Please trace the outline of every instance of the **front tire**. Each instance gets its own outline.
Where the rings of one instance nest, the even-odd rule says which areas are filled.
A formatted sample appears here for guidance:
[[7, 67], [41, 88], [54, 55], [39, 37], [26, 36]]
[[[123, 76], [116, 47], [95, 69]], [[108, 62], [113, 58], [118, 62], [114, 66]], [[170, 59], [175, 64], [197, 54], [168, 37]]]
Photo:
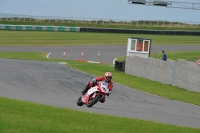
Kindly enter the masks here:
[[81, 99], [82, 97], [81, 95], [77, 101], [77, 105], [80, 106], [82, 106], [84, 104]]
[[90, 101], [89, 102], [87, 105], [87, 107], [91, 107], [98, 102], [98, 101], [101, 97], [101, 95], [97, 95], [95, 98]]

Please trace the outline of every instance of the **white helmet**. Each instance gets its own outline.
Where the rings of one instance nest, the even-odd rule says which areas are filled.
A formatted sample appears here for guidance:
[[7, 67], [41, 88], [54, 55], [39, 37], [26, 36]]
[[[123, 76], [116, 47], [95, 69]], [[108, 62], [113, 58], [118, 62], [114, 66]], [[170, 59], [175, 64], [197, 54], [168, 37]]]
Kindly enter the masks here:
[[106, 72], [105, 75], [105, 82], [110, 82], [112, 79], [112, 73], [110, 72]]

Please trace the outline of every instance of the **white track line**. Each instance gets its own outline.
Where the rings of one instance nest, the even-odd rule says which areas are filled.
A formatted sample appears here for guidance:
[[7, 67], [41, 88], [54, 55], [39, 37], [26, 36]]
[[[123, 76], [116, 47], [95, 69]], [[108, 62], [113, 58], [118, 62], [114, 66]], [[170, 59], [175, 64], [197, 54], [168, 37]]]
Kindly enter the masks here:
[[114, 66], [115, 64], [115, 60], [117, 59], [116, 57], [113, 61]]
[[63, 64], [64, 65], [68, 63], [64, 62], [60, 62], [57, 64]]
[[48, 55], [47, 53], [47, 57], [49, 60], [49, 56], [51, 53], [51, 51]]
[[101, 63], [99, 62], [91, 61], [87, 61], [87, 62], [92, 63]]

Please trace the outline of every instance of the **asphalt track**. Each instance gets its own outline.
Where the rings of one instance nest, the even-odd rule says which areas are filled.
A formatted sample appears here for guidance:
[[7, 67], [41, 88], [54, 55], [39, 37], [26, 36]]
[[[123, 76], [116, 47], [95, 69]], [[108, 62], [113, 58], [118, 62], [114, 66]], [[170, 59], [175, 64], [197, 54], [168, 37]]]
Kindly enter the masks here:
[[[82, 90], [87, 82], [91, 80], [94, 76], [74, 69], [61, 64], [48, 62], [5, 59], [0, 59], [0, 96], [12, 98], [21, 100], [25, 100], [43, 104], [85, 111], [118, 116], [142, 119], [155, 121], [182, 126], [186, 126], [200, 128], [200, 106], [167, 99], [146, 93], [134, 89], [115, 83], [114, 84], [114, 90], [111, 96], [107, 98], [104, 104], [100, 103], [96, 104], [92, 108], [88, 108], [85, 106], [80, 107], [76, 105], [76, 101], [80, 95], [81, 90]], [[123, 56], [126, 51], [126, 45], [120, 45], [118, 46], [113, 46], [73, 47], [11, 47], [1, 46], [0, 51], [27, 51], [52, 52], [50, 57], [63, 58], [71, 59], [80, 58], [79, 52], [85, 51], [85, 58], [89, 60], [101, 59], [102, 62], [112, 63], [112, 60], [116, 57]], [[94, 57], [93, 53], [99, 52], [100, 48], [102, 51], [101, 58]], [[193, 46], [195, 47], [188, 46], [189, 50], [197, 50], [200, 46]], [[62, 57], [62, 52], [66, 50], [63, 48], [66, 48], [67, 57]], [[172, 51], [176, 48], [169, 49], [161, 47], [166, 51]], [[79, 56], [73, 57], [70, 53], [74, 54]], [[182, 50], [187, 50], [181, 46]], [[104, 61], [103, 56], [107, 56]]]

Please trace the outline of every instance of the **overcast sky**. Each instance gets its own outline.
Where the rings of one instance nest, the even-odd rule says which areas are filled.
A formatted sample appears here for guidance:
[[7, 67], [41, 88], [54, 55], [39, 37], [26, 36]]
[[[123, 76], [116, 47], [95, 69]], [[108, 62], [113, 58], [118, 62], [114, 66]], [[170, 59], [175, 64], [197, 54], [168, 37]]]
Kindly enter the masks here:
[[[54, 16], [69, 17], [92, 18], [112, 19], [133, 20], [158, 20], [177, 21], [200, 22], [200, 10], [185, 9], [175, 8], [171, 8], [151, 6], [147, 6], [128, 4], [128, 0], [71, 0], [0, 0], [0, 14], [12, 14], [23, 15], [46, 16]], [[176, 1], [181, 2], [200, 3], [200, 0], [173, 0]]]

